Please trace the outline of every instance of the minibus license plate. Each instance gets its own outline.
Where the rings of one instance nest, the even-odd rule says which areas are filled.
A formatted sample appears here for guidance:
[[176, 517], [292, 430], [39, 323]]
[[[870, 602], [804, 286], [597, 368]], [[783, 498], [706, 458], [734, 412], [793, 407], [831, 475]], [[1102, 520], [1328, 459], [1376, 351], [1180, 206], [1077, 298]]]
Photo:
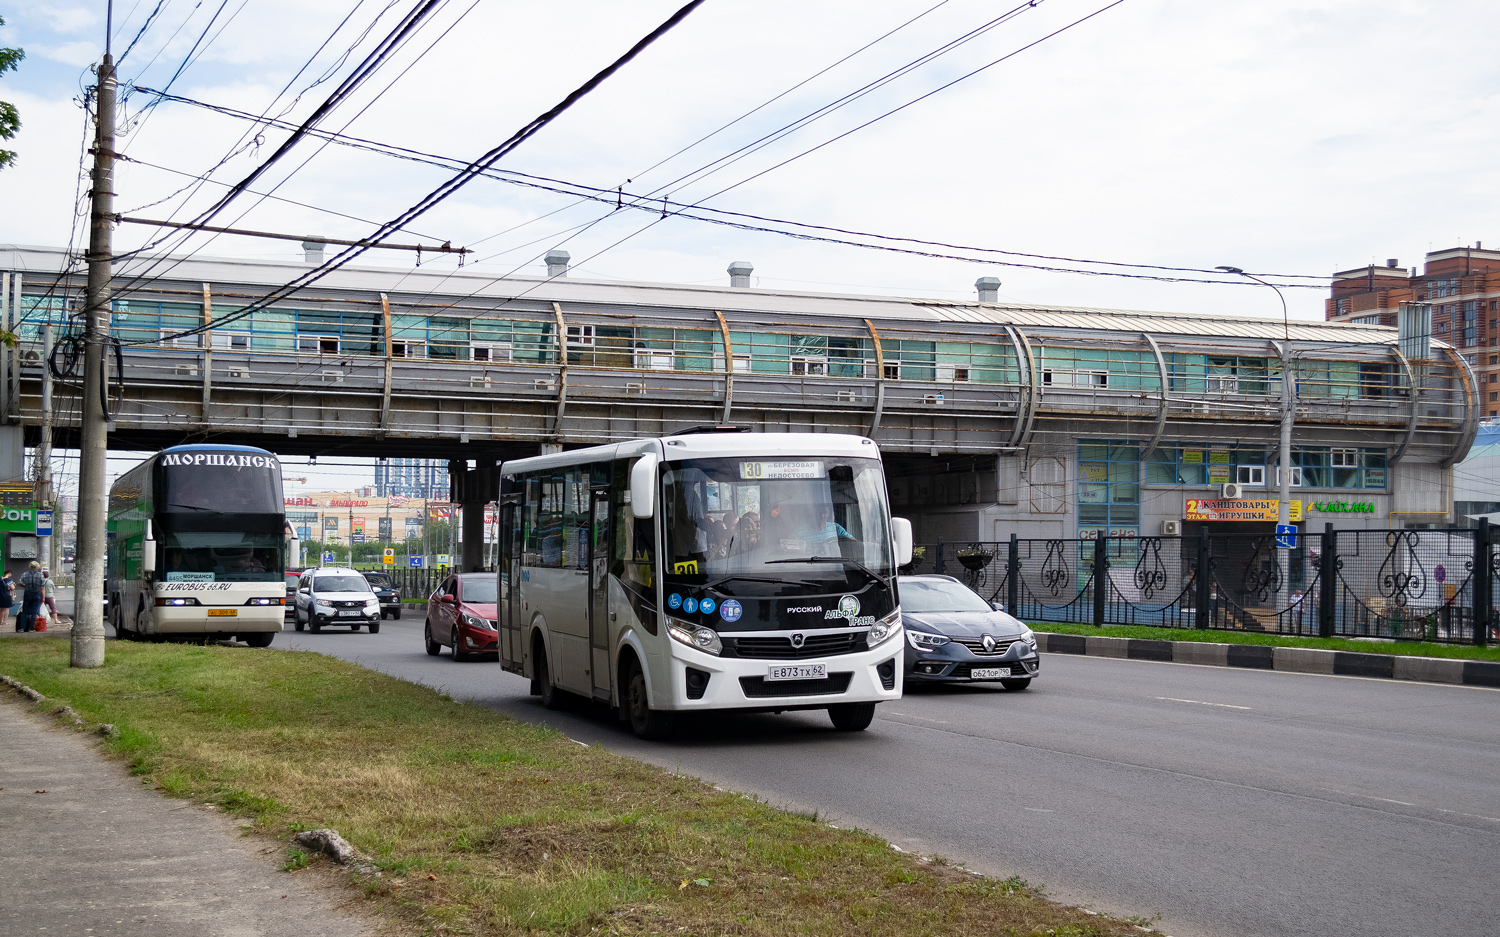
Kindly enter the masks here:
[[772, 666], [768, 667], [767, 681], [782, 681], [812, 679], [827, 679], [827, 664], [802, 664], [800, 665], [784, 665]]
[[212, 617], [221, 616], [233, 617], [237, 615], [237, 609], [209, 609], [207, 615]]
[[1009, 668], [973, 668], [971, 671], [971, 678], [976, 680], [1004, 678], [1010, 676], [1011, 672]]

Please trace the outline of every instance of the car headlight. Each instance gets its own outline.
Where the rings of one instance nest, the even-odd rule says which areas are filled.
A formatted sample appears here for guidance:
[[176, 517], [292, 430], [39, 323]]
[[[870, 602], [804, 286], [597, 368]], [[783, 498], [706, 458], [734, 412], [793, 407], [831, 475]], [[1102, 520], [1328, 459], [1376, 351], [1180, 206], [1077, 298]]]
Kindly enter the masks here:
[[466, 624], [474, 628], [485, 630], [496, 630], [494, 624], [487, 620], [465, 613], [463, 617]]
[[332, 614], [334, 610], [330, 604], [319, 602], [314, 602], [313, 607], [315, 612], [325, 614]]
[[911, 646], [918, 651], [930, 651], [936, 648], [950, 643], [950, 639], [946, 636], [906, 630], [906, 635]]
[[1037, 640], [1035, 634], [1030, 628], [1025, 628], [1021, 635], [1020, 640], [1033, 648], [1036, 648]]
[[378, 597], [373, 597], [366, 601], [365, 607], [367, 611], [374, 611], [379, 609], [379, 602]]
[[722, 643], [717, 632], [709, 628], [673, 618], [668, 618], [668, 631], [672, 638], [693, 648], [715, 655], [722, 654]]
[[868, 648], [873, 648], [883, 643], [901, 631], [902, 620], [899, 607], [873, 624], [867, 633], [866, 639]]

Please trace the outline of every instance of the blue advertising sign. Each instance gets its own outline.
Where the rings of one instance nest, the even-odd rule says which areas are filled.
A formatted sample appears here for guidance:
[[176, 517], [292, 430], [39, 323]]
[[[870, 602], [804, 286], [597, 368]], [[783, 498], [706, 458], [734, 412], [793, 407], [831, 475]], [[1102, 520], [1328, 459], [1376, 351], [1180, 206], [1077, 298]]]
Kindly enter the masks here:
[[1293, 549], [1297, 548], [1298, 531], [1295, 525], [1276, 524], [1276, 548], [1281, 549]]

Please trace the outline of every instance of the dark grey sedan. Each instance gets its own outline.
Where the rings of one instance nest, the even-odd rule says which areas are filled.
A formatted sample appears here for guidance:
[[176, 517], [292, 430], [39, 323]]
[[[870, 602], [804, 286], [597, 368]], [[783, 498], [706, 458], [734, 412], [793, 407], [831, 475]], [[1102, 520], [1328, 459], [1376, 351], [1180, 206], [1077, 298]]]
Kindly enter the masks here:
[[958, 683], [997, 681], [1008, 690], [1025, 690], [1040, 672], [1035, 636], [1025, 624], [990, 604], [956, 578], [937, 575], [900, 576], [899, 581], [902, 617], [908, 643], [905, 655], [905, 681], [909, 683]]

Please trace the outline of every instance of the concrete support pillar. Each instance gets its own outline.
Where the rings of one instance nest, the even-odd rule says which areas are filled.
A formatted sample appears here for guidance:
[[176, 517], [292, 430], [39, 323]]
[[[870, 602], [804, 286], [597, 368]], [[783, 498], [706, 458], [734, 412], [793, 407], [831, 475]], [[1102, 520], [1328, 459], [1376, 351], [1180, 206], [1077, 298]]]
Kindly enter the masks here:
[[462, 528], [461, 532], [462, 542], [461, 571], [466, 572], [482, 571], [484, 566], [484, 519], [486, 502], [481, 500], [462, 501]]
[[485, 525], [484, 520], [486, 506], [498, 498], [498, 466], [494, 459], [472, 462], [464, 460], [449, 460], [450, 501], [461, 508], [461, 551], [457, 565], [460, 572], [483, 571], [485, 558], [484, 541]]

